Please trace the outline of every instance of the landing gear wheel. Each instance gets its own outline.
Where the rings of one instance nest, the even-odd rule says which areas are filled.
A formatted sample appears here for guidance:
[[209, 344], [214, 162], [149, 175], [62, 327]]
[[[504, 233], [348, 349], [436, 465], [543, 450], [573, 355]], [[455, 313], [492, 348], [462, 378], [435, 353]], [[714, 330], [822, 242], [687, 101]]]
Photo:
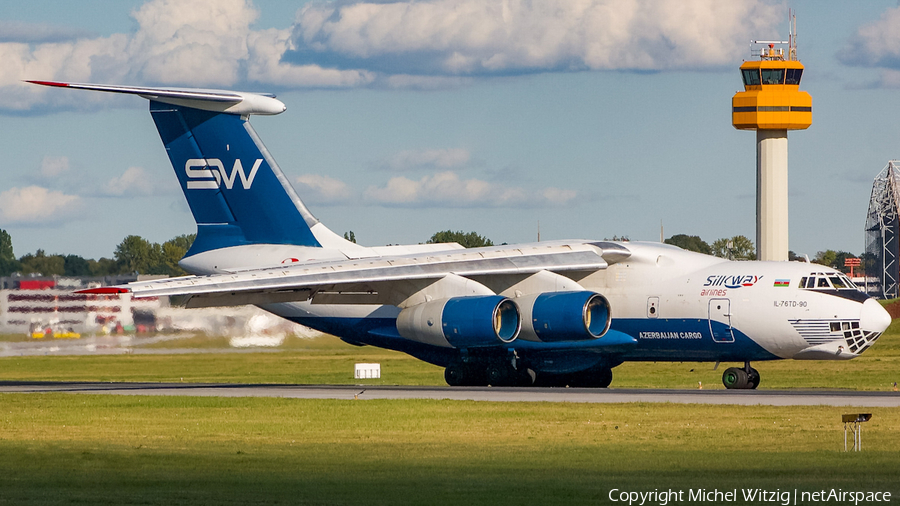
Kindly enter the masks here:
[[760, 382], [760, 375], [758, 371], [754, 368], [750, 368], [748, 376], [748, 389], [756, 389]]
[[444, 377], [447, 384], [451, 386], [462, 386], [466, 385], [467, 373], [466, 375], [467, 369], [460, 363], [449, 364], [445, 369]]
[[498, 364], [492, 364], [487, 367], [487, 383], [492, 386], [515, 386], [518, 372], [509, 365], [503, 363]]
[[727, 369], [723, 374], [722, 380], [726, 389], [745, 389], [749, 387], [749, 376], [745, 370], [741, 368], [732, 367]]
[[444, 378], [448, 385], [453, 386], [486, 386], [484, 371], [475, 364], [468, 364], [461, 362], [454, 362], [445, 367]]

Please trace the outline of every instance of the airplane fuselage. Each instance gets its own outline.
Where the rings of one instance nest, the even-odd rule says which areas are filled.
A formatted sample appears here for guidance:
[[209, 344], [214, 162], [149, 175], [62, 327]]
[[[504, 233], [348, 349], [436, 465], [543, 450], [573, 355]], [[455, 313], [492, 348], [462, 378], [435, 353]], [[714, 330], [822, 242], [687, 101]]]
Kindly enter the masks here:
[[[621, 333], [633, 338], [636, 343], [613, 350], [592, 347], [606, 338], [574, 342], [551, 349], [521, 339], [497, 346], [491, 352], [497, 356], [514, 352], [539, 373], [563, 374], [602, 364], [611, 367], [625, 361], [703, 361], [740, 362], [785, 359], [852, 359], [871, 345], [884, 329], [886, 314], [877, 302], [855, 288], [835, 269], [805, 262], [730, 261], [661, 244], [632, 242], [619, 244], [632, 255], [603, 269], [566, 275], [581, 288], [599, 293], [608, 300], [611, 310], [610, 333]], [[403, 351], [440, 366], [446, 366], [468, 350], [428, 345], [374, 331], [395, 326], [401, 308], [391, 305], [341, 304], [317, 304], [311, 302], [271, 304], [263, 307], [285, 318], [339, 336], [350, 343], [375, 345]], [[503, 290], [512, 280], [473, 276], [475, 280], [516, 300], [515, 294]]]

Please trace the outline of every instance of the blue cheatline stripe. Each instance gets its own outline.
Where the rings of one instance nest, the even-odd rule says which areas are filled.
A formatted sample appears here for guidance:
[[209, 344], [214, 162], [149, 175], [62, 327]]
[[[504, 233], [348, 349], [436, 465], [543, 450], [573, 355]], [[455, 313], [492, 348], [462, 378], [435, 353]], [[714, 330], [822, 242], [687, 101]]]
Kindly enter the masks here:
[[712, 339], [709, 320], [704, 318], [690, 319], [654, 319], [636, 318], [634, 319], [614, 319], [611, 328], [635, 337], [638, 341], [637, 346], [623, 354], [624, 360], [695, 361], [715, 361], [773, 360], [781, 358], [766, 350], [737, 328], [732, 328], [733, 342], [717, 342]]
[[205, 111], [151, 101], [150, 110], [198, 227], [198, 236], [188, 255], [213, 249], [246, 244], [287, 244], [320, 247], [309, 227], [316, 221], [305, 208], [246, 120], [240, 116]]
[[[604, 337], [596, 340], [544, 343], [529, 342], [521, 340], [497, 347], [501, 349], [514, 349], [524, 357], [538, 357], [548, 352], [563, 358], [568, 351], [573, 357], [588, 354], [609, 356], [626, 361], [714, 361], [775, 360], [781, 358], [767, 351], [738, 329], [733, 329], [734, 342], [720, 343], [712, 341], [708, 319], [614, 319], [610, 329]], [[458, 350], [427, 345], [400, 337], [396, 330], [394, 318], [291, 317], [290, 320], [339, 337], [349, 342], [377, 346], [404, 352], [437, 365], [446, 365], [445, 359], [458, 355]]]

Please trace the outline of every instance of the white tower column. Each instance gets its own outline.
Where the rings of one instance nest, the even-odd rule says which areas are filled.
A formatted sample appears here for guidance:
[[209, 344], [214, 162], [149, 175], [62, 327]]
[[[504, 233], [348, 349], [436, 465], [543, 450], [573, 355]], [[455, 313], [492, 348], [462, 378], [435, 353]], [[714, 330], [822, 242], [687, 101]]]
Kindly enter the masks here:
[[758, 129], [757, 137], [757, 259], [765, 261], [788, 261], [788, 149], [787, 130], [778, 130]]

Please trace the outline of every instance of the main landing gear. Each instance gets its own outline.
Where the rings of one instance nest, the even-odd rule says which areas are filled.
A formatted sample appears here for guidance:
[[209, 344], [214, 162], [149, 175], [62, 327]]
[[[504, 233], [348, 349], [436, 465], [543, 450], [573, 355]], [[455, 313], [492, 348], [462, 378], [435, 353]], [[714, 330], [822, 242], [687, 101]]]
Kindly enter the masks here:
[[511, 360], [504, 360], [496, 359], [486, 363], [481, 361], [466, 363], [459, 361], [453, 362], [447, 366], [444, 373], [445, 380], [449, 386], [529, 386], [534, 385], [536, 375], [531, 369], [523, 368], [516, 368]]
[[746, 361], [743, 368], [733, 367], [726, 369], [723, 375], [722, 381], [726, 389], [756, 389], [760, 382], [760, 375], [758, 371], [750, 366], [749, 361]]
[[531, 369], [524, 366], [517, 360], [497, 359], [466, 362], [460, 360], [449, 363], [444, 372], [445, 381], [451, 386], [524, 386], [605, 388], [609, 386], [612, 380], [612, 369], [606, 366], [600, 366], [575, 373], [565, 374], [556, 374], [536, 373]]

